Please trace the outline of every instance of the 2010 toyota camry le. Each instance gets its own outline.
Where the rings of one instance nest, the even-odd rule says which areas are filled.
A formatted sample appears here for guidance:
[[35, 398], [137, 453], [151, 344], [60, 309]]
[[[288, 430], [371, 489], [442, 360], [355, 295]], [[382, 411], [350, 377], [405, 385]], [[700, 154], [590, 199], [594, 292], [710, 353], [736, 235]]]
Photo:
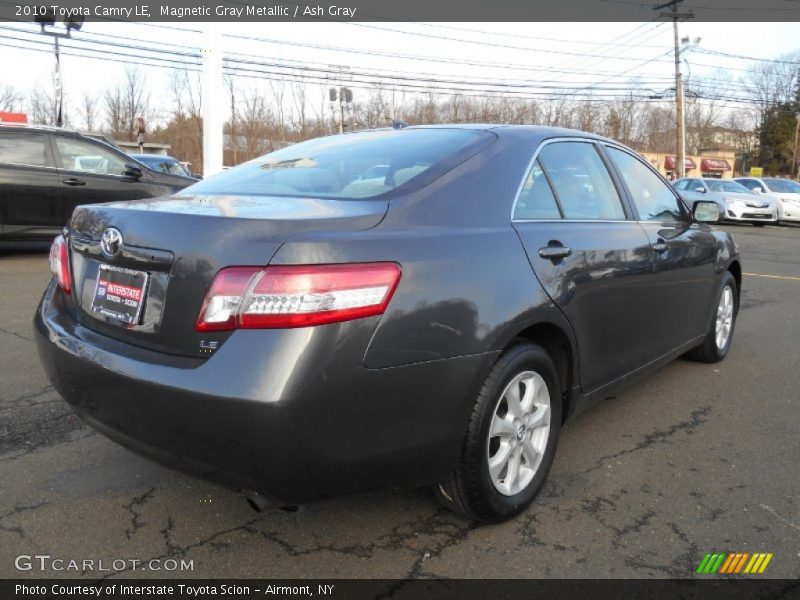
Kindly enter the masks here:
[[40, 358], [55, 388], [91, 426], [126, 447], [170, 466], [293, 504], [329, 495], [383, 487], [432, 486], [443, 504], [475, 521], [499, 521], [524, 510], [544, 484], [564, 421], [597, 399], [684, 354], [706, 363], [722, 360], [731, 348], [742, 274], [737, 246], [731, 236], [708, 225], [722, 218], [715, 202], [697, 202], [692, 214], [665, 180], [635, 152], [611, 140], [578, 131], [531, 126], [408, 126], [338, 135], [303, 142], [256, 159], [163, 198], [79, 206], [50, 250], [52, 277], [34, 322]]

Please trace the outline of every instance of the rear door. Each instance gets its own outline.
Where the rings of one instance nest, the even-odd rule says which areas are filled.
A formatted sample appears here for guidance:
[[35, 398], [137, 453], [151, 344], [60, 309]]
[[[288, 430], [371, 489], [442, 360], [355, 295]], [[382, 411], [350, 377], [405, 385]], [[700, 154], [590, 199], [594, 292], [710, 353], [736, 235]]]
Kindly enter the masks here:
[[125, 164], [133, 161], [105, 145], [95, 141], [80, 137], [53, 135], [53, 144], [58, 166], [63, 200], [63, 219], [68, 220], [77, 205], [126, 200], [132, 200], [152, 197], [153, 193], [146, 173], [138, 180], [124, 176]]
[[652, 245], [655, 268], [655, 276], [653, 302], [650, 307], [656, 333], [649, 347], [654, 357], [667, 353], [704, 332], [707, 326], [714, 292], [716, 241], [709, 227], [694, 222], [671, 186], [644, 161], [625, 149], [605, 144], [605, 151], [617, 169], [631, 200], [632, 208], [636, 211], [639, 223], [646, 232]]
[[18, 226], [27, 227], [34, 226], [59, 227], [65, 224], [59, 206], [59, 181], [47, 135], [40, 132], [20, 130], [6, 129], [0, 130], [0, 222], [11, 230]]
[[649, 240], [643, 229], [632, 219], [618, 182], [613, 177], [595, 143], [589, 139], [550, 140], [540, 147], [530, 170], [519, 192], [513, 215], [513, 224], [523, 243], [535, 274], [551, 298], [561, 309], [572, 324], [578, 347], [581, 383], [584, 390], [589, 392], [641, 366], [645, 355], [643, 347], [648, 341], [653, 326], [649, 306], [651, 302], [653, 267]]

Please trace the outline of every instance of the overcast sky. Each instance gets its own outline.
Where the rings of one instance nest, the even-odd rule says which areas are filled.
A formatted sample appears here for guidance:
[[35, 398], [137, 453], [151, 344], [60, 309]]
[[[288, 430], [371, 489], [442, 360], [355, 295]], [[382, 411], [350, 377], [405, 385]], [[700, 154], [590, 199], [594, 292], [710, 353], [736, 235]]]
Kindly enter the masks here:
[[[211, 25], [224, 34], [249, 35], [287, 43], [272, 43], [222, 37], [224, 50], [264, 59], [301, 61], [323, 65], [346, 65], [364, 72], [377, 69], [458, 79], [502, 81], [540, 81], [569, 87], [592, 84], [600, 88], [628, 82], [632, 78], [638, 78], [644, 87], [658, 93], [672, 86], [672, 23], [652, 23], [364, 23], [228, 23]], [[770, 59], [800, 48], [800, 23], [718, 23], [690, 22], [681, 24], [681, 36], [701, 38], [697, 50], [686, 54], [692, 77], [709, 76], [736, 80], [750, 64], [748, 60], [705, 54], [703, 50]], [[74, 38], [152, 47], [161, 41], [201, 49], [205, 40], [199, 23], [146, 25], [90, 22]], [[62, 65], [67, 102], [75, 103], [84, 91], [99, 93], [107, 84], [123, 77], [124, 63], [64, 55]], [[0, 81], [27, 93], [39, 81], [45, 82], [53, 70], [53, 54], [0, 46]], [[11, 44], [46, 50], [50, 47], [30, 41], [9, 40], [9, 36], [50, 43], [33, 25], [3, 23], [0, 27], [0, 44]], [[153, 102], [168, 110], [168, 101], [158, 102], [167, 92], [169, 68], [142, 67]], [[437, 59], [491, 63], [520, 67], [513, 69], [410, 59], [408, 55]], [[295, 43], [344, 48], [361, 52], [346, 52], [291, 45]], [[266, 87], [267, 81], [241, 80], [236, 85]], [[402, 54], [406, 58], [381, 56], [374, 53]], [[131, 54], [127, 49], [118, 47], [112, 50]], [[69, 52], [70, 42], [64, 42], [65, 53]]]

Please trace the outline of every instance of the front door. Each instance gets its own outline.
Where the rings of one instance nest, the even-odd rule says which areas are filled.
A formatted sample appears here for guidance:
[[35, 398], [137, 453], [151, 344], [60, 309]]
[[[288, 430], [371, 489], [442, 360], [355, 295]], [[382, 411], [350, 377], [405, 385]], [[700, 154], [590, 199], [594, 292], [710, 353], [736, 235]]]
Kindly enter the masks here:
[[151, 197], [153, 194], [146, 174], [138, 180], [124, 176], [126, 161], [125, 156], [98, 142], [82, 138], [54, 135], [54, 148], [59, 165], [59, 174], [64, 202], [62, 207], [64, 220], [68, 220], [77, 205], [139, 199]]
[[652, 325], [647, 308], [650, 299], [653, 271], [650, 243], [643, 229], [628, 217], [628, 210], [596, 146], [592, 141], [552, 141], [542, 146], [521, 190], [514, 211], [514, 225], [524, 245], [535, 274], [553, 301], [564, 313], [572, 325], [577, 342], [581, 384], [584, 392], [590, 392], [641, 366], [645, 357], [644, 348]]
[[605, 151], [618, 170], [630, 196], [640, 224], [647, 233], [652, 248], [655, 268], [654, 295], [656, 302], [654, 315], [656, 331], [653, 343], [648, 345], [655, 357], [669, 352], [706, 331], [713, 303], [715, 274], [716, 240], [708, 226], [694, 222], [671, 187], [644, 162], [627, 151], [613, 146], [605, 146]]

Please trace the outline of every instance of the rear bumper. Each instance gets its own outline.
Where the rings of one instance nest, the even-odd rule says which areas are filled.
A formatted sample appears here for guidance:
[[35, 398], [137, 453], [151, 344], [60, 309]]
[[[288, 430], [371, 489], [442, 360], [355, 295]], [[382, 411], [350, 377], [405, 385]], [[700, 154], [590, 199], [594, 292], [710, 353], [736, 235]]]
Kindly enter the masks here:
[[58, 391], [92, 427], [124, 446], [167, 465], [235, 487], [253, 489], [293, 503], [328, 495], [390, 486], [418, 486], [436, 483], [452, 471], [458, 456], [477, 387], [497, 356], [491, 353], [382, 369], [366, 369], [362, 357], [375, 323], [369, 319], [308, 329], [235, 332], [212, 357], [204, 361], [176, 358], [136, 348], [97, 334], [75, 322], [62, 308], [63, 295], [50, 284], [37, 311], [34, 323], [39, 354], [48, 376]]

